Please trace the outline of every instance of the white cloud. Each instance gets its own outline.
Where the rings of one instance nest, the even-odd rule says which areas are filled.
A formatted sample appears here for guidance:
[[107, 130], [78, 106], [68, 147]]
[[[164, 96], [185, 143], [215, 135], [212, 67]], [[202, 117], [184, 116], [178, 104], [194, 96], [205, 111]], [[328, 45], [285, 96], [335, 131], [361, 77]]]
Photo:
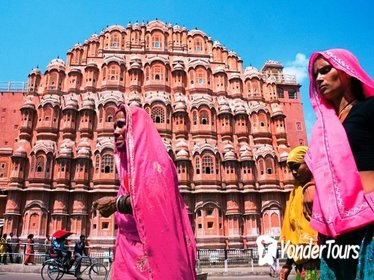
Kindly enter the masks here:
[[304, 81], [308, 76], [308, 60], [305, 54], [299, 53], [297, 53], [295, 59], [295, 60], [287, 62], [285, 68], [284, 66], [283, 72], [284, 74], [288, 74], [295, 75], [298, 83], [303, 83]]

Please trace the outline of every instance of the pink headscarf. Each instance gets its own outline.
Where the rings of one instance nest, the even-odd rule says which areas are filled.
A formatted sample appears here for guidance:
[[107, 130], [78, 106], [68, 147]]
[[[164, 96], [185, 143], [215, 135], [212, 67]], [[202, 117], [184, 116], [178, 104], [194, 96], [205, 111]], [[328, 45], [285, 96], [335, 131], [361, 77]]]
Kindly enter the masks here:
[[325, 51], [313, 53], [309, 62], [310, 92], [310, 98], [318, 119], [313, 128], [310, 146], [305, 160], [312, 172], [316, 182], [316, 194], [313, 205], [313, 212], [311, 226], [324, 235], [335, 237], [341, 234], [364, 226], [374, 221], [374, 193], [365, 195], [355, 161], [344, 129], [332, 105], [321, 97], [318, 91], [313, 74], [313, 66], [316, 59], [321, 56], [325, 59], [334, 67], [361, 81], [365, 97], [374, 96], [374, 82], [361, 67], [357, 59], [348, 50], [338, 49], [333, 49]]
[[[118, 228], [115, 257], [111, 279], [168, 279], [172, 280], [179, 279], [188, 280], [196, 279], [195, 267], [196, 255], [196, 246], [194, 237], [183, 199], [178, 188], [178, 182], [176, 170], [173, 162], [166, 150], [162, 140], [149, 114], [140, 108], [121, 105], [118, 111], [124, 112], [126, 117], [126, 152], [116, 151], [116, 161], [120, 176], [121, 184], [118, 194], [130, 193], [133, 216], [116, 212], [116, 220]], [[125, 177], [129, 178], [126, 189], [125, 185]]]

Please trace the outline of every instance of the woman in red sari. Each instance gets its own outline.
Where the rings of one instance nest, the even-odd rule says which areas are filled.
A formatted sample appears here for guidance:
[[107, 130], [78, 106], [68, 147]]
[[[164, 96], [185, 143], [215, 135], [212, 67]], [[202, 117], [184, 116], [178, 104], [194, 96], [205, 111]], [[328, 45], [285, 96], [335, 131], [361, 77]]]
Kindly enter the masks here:
[[34, 264], [34, 242], [33, 238], [34, 236], [33, 234], [29, 234], [26, 242], [25, 253], [24, 265], [28, 265], [30, 263]]
[[117, 198], [103, 198], [95, 202], [93, 207], [100, 211], [102, 215], [109, 215], [116, 211], [116, 222], [118, 226], [118, 232], [116, 240], [114, 262], [112, 268], [111, 279], [158, 279], [183, 280], [196, 279], [195, 267], [196, 255], [196, 246], [194, 237], [183, 199], [179, 191], [176, 169], [164, 146], [163, 142], [148, 113], [137, 107], [129, 107], [125, 105], [121, 105], [115, 116], [114, 125], [114, 134], [116, 149], [116, 162], [121, 182]]

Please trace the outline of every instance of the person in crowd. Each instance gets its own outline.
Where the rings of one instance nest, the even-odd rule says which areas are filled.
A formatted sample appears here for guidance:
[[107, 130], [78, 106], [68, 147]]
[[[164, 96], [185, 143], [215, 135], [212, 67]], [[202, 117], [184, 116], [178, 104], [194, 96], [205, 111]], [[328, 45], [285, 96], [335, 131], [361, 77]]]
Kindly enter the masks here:
[[75, 260], [75, 276], [79, 279], [81, 275], [80, 269], [81, 267], [82, 257], [84, 256], [88, 256], [88, 253], [86, 247], [86, 239], [85, 235], [81, 235], [79, 239], [79, 240], [76, 241], [74, 248], [74, 252], [73, 252]]
[[14, 262], [13, 257], [13, 249], [14, 243], [13, 234], [12, 232], [7, 236], [6, 241], [7, 241], [6, 244], [7, 247], [6, 250], [10, 260], [10, 263], [13, 263]]
[[44, 243], [44, 248], [46, 256], [46, 257], [49, 256], [52, 251], [52, 242], [50, 237], [47, 233], [46, 236]]
[[[315, 186], [312, 178], [312, 174], [305, 162], [304, 158], [308, 148], [305, 146], [299, 146], [290, 151], [287, 160], [287, 166], [291, 171], [295, 179], [295, 187], [291, 192], [287, 202], [281, 232], [280, 239], [284, 245], [288, 243], [297, 246], [304, 246], [310, 244], [316, 245], [317, 241], [317, 232], [310, 227], [309, 223], [311, 214], [311, 207], [315, 190]], [[295, 264], [297, 276], [296, 279], [301, 279], [310, 280], [319, 279], [319, 258], [313, 259], [312, 256], [306, 259], [299, 255], [294, 254], [292, 258], [288, 258], [280, 273], [280, 280], [288, 279], [293, 264]], [[290, 252], [291, 256], [294, 253]]]
[[34, 257], [34, 236], [33, 234], [29, 234], [27, 237], [26, 245], [25, 248], [25, 252], [24, 265], [28, 265], [29, 263], [34, 264], [35, 264]]
[[7, 256], [7, 234], [5, 233], [1, 236], [0, 241], [0, 262], [1, 262], [6, 265], [8, 263], [6, 262]]
[[319, 238], [322, 245], [326, 245], [328, 241], [345, 250], [349, 247], [353, 248], [346, 257], [329, 255], [327, 250], [323, 251], [321, 263], [321, 279], [372, 279], [374, 274], [374, 241], [373, 236], [374, 224], [374, 118], [374, 81], [361, 67], [356, 57], [348, 51], [341, 48], [312, 53], [309, 63], [310, 91], [310, 98], [317, 117], [316, 123], [313, 128], [308, 153], [305, 159], [315, 179], [316, 187], [311, 224], [320, 234]]
[[62, 261], [65, 266], [69, 268], [70, 268], [73, 262], [72, 258], [71, 257], [71, 252], [66, 245], [66, 237], [62, 237], [60, 238], [53, 238], [52, 241], [53, 253], [57, 254], [60, 257], [62, 257]]
[[125, 105], [121, 105], [115, 115], [114, 126], [114, 132], [116, 163], [120, 181], [120, 185], [117, 198], [113, 197], [103, 197], [93, 203], [93, 209], [100, 211], [101, 215], [108, 216], [115, 212], [115, 216], [118, 227], [111, 277], [112, 280], [127, 279], [182, 279], [187, 280], [196, 279], [195, 265], [196, 259], [196, 245], [190, 222], [184, 202], [178, 188], [178, 181], [175, 165], [166, 150], [163, 142], [149, 114], [143, 109]]

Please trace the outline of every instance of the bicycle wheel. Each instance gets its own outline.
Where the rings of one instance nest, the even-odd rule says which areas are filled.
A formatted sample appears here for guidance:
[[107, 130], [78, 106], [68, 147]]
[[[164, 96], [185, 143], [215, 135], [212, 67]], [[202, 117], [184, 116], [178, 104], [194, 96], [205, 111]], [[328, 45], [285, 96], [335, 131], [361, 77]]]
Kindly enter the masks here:
[[108, 273], [107, 269], [104, 264], [99, 263], [96, 263], [92, 264], [89, 270], [89, 276], [91, 280], [102, 280], [106, 279], [107, 273]]
[[61, 279], [64, 273], [63, 272], [60, 268], [60, 264], [58, 262], [54, 261], [48, 261], [44, 263], [41, 270], [41, 275], [43, 280], [57, 280]]

